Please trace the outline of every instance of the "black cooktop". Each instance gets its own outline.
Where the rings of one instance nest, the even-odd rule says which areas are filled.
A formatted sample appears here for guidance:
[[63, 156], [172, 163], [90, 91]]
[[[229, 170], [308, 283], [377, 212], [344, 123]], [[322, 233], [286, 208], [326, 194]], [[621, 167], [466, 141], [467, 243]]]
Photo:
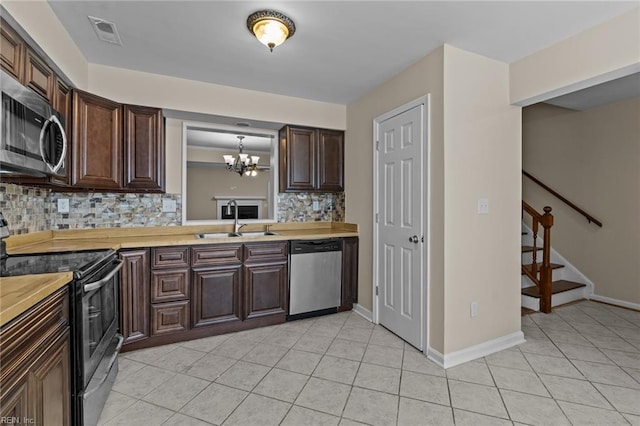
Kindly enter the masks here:
[[91, 271], [95, 268], [109, 261], [116, 255], [114, 250], [105, 249], [96, 251], [84, 251], [53, 253], [49, 253], [26, 255], [9, 255], [7, 258], [0, 260], [0, 276], [2, 277], [72, 271], [74, 273], [74, 278], [78, 279]]

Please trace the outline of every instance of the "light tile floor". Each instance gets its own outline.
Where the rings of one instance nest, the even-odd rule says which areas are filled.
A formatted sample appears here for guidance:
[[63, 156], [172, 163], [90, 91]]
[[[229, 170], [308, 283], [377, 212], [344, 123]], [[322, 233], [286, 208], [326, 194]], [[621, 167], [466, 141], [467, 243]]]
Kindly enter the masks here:
[[549, 315], [536, 313], [522, 318], [522, 327], [527, 343], [444, 371], [391, 333], [351, 312], [298, 321], [275, 326], [126, 353], [120, 356], [120, 371], [99, 423], [105, 425], [321, 425], [442, 425], [446, 424], [475, 425], [529, 424], [534, 425], [640, 425], [640, 313], [594, 302], [584, 301], [556, 309]]

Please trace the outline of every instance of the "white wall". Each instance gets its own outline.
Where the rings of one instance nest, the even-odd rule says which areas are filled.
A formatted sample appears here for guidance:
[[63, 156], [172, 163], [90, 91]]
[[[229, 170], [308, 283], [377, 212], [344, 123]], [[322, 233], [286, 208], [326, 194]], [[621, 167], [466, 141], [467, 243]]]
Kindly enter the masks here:
[[523, 168], [604, 223], [602, 229], [590, 224], [584, 217], [523, 176], [523, 199], [540, 211], [547, 205], [551, 206], [554, 217], [552, 232], [552, 246], [595, 284], [595, 294], [640, 305], [640, 271], [637, 266], [640, 259], [640, 97], [582, 111], [575, 111], [541, 103], [523, 110]]
[[431, 215], [431, 225], [427, 233], [432, 250], [428, 254], [431, 267], [430, 271], [429, 316], [431, 346], [442, 352], [444, 348], [444, 271], [444, 247], [443, 116], [443, 64], [444, 48], [441, 47], [394, 77], [347, 106], [347, 126], [345, 152], [345, 164], [357, 164], [357, 167], [345, 167], [345, 196], [347, 201], [346, 222], [358, 223], [360, 239], [358, 303], [367, 309], [372, 309], [373, 299], [372, 291], [373, 223], [373, 188], [372, 184], [373, 170], [373, 120], [380, 115], [427, 94], [431, 94], [431, 125], [430, 129], [431, 149], [428, 167], [430, 178], [429, 195], [432, 208]]
[[[370, 310], [373, 304], [372, 285], [372, 219], [373, 199], [371, 191], [362, 191], [363, 187], [371, 188], [373, 157], [372, 123], [374, 118], [424, 94], [431, 93], [429, 173], [430, 214], [429, 241], [429, 345], [444, 355], [520, 331], [519, 259], [520, 247], [520, 108], [511, 106], [509, 99], [509, 66], [502, 63], [446, 45], [347, 106], [347, 158], [360, 158], [358, 169], [348, 170], [346, 192], [347, 202], [372, 208], [347, 209], [347, 221], [359, 223], [361, 251], [359, 303]], [[481, 217], [475, 212], [478, 198], [489, 198], [491, 205], [491, 214]], [[477, 318], [470, 318], [469, 307], [471, 301], [478, 301], [480, 310]]]
[[640, 71], [640, 6], [615, 18], [535, 53], [510, 65], [510, 96], [512, 103], [525, 106], [577, 90]]
[[187, 220], [211, 220], [218, 219], [219, 212], [217, 208], [217, 201], [211, 197], [225, 197], [229, 198], [244, 197], [250, 197], [263, 198], [262, 205], [262, 219], [267, 218], [269, 213], [268, 205], [270, 201], [268, 188], [270, 180], [270, 173], [260, 172], [256, 177], [248, 177], [229, 172], [223, 167], [218, 168], [202, 167], [187, 167]]
[[[444, 122], [445, 266], [445, 354], [520, 331], [520, 277], [521, 141], [520, 108], [509, 105], [509, 68], [507, 64], [445, 45], [444, 66]], [[490, 201], [489, 215], [478, 215], [477, 200], [485, 198]], [[479, 303], [478, 317], [470, 318], [470, 305], [473, 300]]]
[[77, 46], [66, 31], [49, 5], [47, 1], [41, 0], [8, 0], [4, 0], [0, 3], [54, 62], [61, 70], [78, 88], [86, 89], [88, 85], [88, 63]]

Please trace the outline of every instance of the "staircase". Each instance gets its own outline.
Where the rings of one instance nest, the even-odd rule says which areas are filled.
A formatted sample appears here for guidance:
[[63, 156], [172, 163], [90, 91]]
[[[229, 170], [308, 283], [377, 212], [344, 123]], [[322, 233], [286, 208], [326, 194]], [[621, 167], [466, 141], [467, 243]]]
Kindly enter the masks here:
[[544, 213], [540, 213], [523, 201], [522, 256], [521, 301], [523, 307], [537, 311], [549, 313], [553, 307], [589, 297], [591, 286], [589, 280], [554, 250], [551, 246], [551, 228], [553, 224], [553, 218], [550, 207], [545, 207]]

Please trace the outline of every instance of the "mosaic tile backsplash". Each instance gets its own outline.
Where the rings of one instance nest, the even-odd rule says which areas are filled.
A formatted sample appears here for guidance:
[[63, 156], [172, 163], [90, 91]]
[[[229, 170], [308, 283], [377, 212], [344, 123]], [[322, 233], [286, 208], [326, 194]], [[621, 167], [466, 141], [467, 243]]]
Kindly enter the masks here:
[[277, 222], [284, 222], [330, 221], [343, 222], [345, 215], [345, 198], [344, 193], [279, 193], [278, 196]]
[[[180, 194], [135, 194], [113, 193], [61, 193], [48, 190], [17, 185], [0, 183], [0, 209], [8, 223], [12, 235], [22, 234], [46, 230], [145, 226], [163, 226], [180, 225], [182, 206]], [[175, 213], [162, 213], [162, 199], [175, 199], [177, 208]], [[69, 199], [70, 213], [57, 213], [57, 203], [60, 198]]]
[[[0, 209], [8, 223], [12, 235], [23, 234], [47, 230], [147, 226], [173, 226], [182, 224], [182, 198], [180, 194], [139, 194], [117, 193], [61, 193], [39, 188], [10, 184], [0, 183]], [[343, 222], [345, 217], [345, 193], [280, 193], [278, 197], [278, 222], [336, 221]], [[177, 209], [175, 213], [162, 212], [162, 199], [171, 199], [176, 201]], [[70, 213], [57, 213], [57, 201], [62, 198], [69, 199]]]

